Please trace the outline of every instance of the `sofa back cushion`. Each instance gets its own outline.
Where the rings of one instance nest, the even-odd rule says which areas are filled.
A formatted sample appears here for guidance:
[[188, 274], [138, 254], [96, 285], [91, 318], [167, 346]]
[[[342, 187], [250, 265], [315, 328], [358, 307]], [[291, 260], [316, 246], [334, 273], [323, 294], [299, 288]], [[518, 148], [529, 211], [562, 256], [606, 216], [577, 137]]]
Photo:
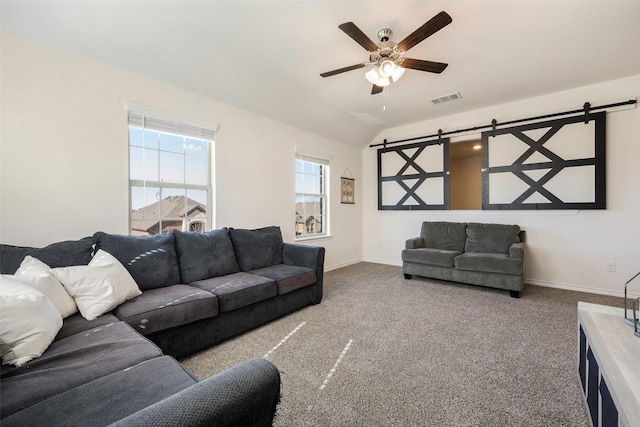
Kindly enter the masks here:
[[424, 240], [424, 247], [430, 248], [463, 252], [465, 247], [466, 235], [466, 223], [444, 222], [423, 222], [421, 230], [421, 236]]
[[108, 234], [103, 232], [96, 232], [94, 236], [96, 243], [96, 252], [101, 249], [114, 256], [129, 272], [141, 290], [163, 287], [180, 283], [180, 274], [175, 246], [175, 239], [172, 233], [149, 236], [135, 236]]
[[253, 230], [230, 228], [230, 234], [237, 260], [241, 271], [249, 271], [283, 263], [283, 241], [280, 228], [276, 226], [270, 226]]
[[467, 239], [465, 247], [465, 252], [478, 253], [495, 253], [508, 255], [510, 246], [514, 243], [520, 242], [519, 233], [521, 228], [517, 225], [490, 224], [472, 223], [468, 223], [466, 231], [467, 235]]
[[24, 247], [0, 244], [0, 274], [13, 274], [17, 271], [25, 257], [29, 255], [43, 262], [52, 268], [79, 265], [86, 265], [91, 261], [94, 241], [92, 237], [88, 237], [78, 240], [66, 241], [54, 243], [43, 248]]
[[228, 228], [224, 228], [202, 233], [173, 230], [181, 279], [185, 284], [214, 277], [235, 273], [240, 271], [235, 255]]

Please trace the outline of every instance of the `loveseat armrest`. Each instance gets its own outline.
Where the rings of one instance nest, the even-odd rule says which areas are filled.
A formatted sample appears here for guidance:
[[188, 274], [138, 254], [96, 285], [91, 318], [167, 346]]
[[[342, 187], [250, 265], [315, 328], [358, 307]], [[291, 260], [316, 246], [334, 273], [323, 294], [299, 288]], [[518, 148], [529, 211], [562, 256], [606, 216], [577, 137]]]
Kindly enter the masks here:
[[252, 359], [206, 379], [114, 423], [110, 426], [201, 426], [209, 425], [222, 426], [238, 426], [242, 425], [261, 426], [271, 426], [280, 398], [280, 375], [278, 369], [265, 359]]
[[517, 242], [519, 243], [514, 243], [510, 246], [509, 251], [509, 257], [517, 259], [524, 260], [524, 243], [522, 242]]
[[424, 239], [421, 237], [417, 237], [406, 240], [405, 247], [405, 249], [412, 249], [423, 248], [424, 246]]

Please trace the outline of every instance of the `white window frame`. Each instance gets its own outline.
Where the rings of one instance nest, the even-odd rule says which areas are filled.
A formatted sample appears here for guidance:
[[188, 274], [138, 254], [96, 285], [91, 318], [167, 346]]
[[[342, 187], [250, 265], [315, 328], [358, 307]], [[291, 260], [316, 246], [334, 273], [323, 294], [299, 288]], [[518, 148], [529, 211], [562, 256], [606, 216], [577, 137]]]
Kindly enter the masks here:
[[[168, 189], [191, 190], [206, 191], [205, 231], [211, 230], [214, 225], [213, 186], [212, 182], [213, 158], [212, 154], [217, 126], [140, 105], [128, 103], [128, 140], [130, 135], [130, 128], [136, 128], [188, 138], [203, 140], [206, 142], [206, 184], [201, 185], [172, 182], [131, 179], [131, 141], [128, 141], [129, 161], [128, 175], [129, 181], [129, 234], [133, 231], [133, 220], [132, 216], [133, 208], [133, 199], [132, 192], [133, 187]], [[166, 218], [160, 213], [160, 221]], [[185, 158], [189, 155], [183, 152]], [[163, 227], [160, 225], [160, 234]], [[163, 151], [158, 148], [158, 152]]]
[[[330, 220], [329, 216], [330, 208], [329, 204], [330, 184], [330, 161], [326, 158], [314, 155], [296, 152], [296, 163], [299, 161], [312, 163], [321, 166], [321, 191], [317, 193], [298, 192], [298, 178], [297, 167], [295, 173], [295, 185], [296, 189], [294, 207], [295, 220], [294, 225], [294, 230], [295, 240], [303, 240], [328, 237], [330, 236]], [[305, 197], [316, 197], [321, 199], [321, 203], [322, 209], [321, 214], [322, 220], [321, 224], [322, 232], [307, 232], [303, 221], [308, 217], [305, 212], [298, 212], [298, 200]], [[301, 215], [303, 223], [298, 220]]]

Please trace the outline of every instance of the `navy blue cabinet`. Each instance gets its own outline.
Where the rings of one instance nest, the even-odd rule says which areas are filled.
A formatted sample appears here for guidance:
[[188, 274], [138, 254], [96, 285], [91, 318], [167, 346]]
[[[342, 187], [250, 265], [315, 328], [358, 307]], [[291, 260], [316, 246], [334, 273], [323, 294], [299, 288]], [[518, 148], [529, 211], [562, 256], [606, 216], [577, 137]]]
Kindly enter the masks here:
[[640, 427], [640, 339], [634, 336], [633, 329], [624, 324], [624, 309], [594, 305], [580, 302], [578, 308], [578, 375], [586, 407], [593, 427]]

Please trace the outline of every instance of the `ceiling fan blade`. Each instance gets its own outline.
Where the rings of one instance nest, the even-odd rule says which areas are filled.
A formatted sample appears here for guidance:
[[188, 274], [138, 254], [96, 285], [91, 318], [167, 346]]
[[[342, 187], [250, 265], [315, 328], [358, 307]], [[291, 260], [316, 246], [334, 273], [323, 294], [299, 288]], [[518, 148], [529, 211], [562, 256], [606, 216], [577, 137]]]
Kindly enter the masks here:
[[363, 63], [360, 64], [357, 64], [350, 66], [334, 70], [327, 72], [321, 73], [320, 76], [325, 77], [327, 77], [346, 72], [354, 70], [365, 67], [369, 64]]
[[435, 16], [400, 42], [397, 47], [400, 52], [405, 52], [425, 39], [451, 23], [453, 19], [446, 12], [442, 11]]
[[430, 72], [439, 74], [447, 68], [448, 64], [444, 63], [422, 60], [410, 58], [404, 58], [400, 64], [401, 67], [411, 69]]
[[374, 84], [373, 83], [372, 88], [371, 95], [374, 95], [383, 92], [384, 87], [382, 86], [378, 86]]
[[352, 22], [347, 22], [338, 26], [339, 30], [340, 29], [348, 35], [355, 41], [368, 51], [371, 52], [377, 51], [379, 48], [375, 42], [374, 42]]

